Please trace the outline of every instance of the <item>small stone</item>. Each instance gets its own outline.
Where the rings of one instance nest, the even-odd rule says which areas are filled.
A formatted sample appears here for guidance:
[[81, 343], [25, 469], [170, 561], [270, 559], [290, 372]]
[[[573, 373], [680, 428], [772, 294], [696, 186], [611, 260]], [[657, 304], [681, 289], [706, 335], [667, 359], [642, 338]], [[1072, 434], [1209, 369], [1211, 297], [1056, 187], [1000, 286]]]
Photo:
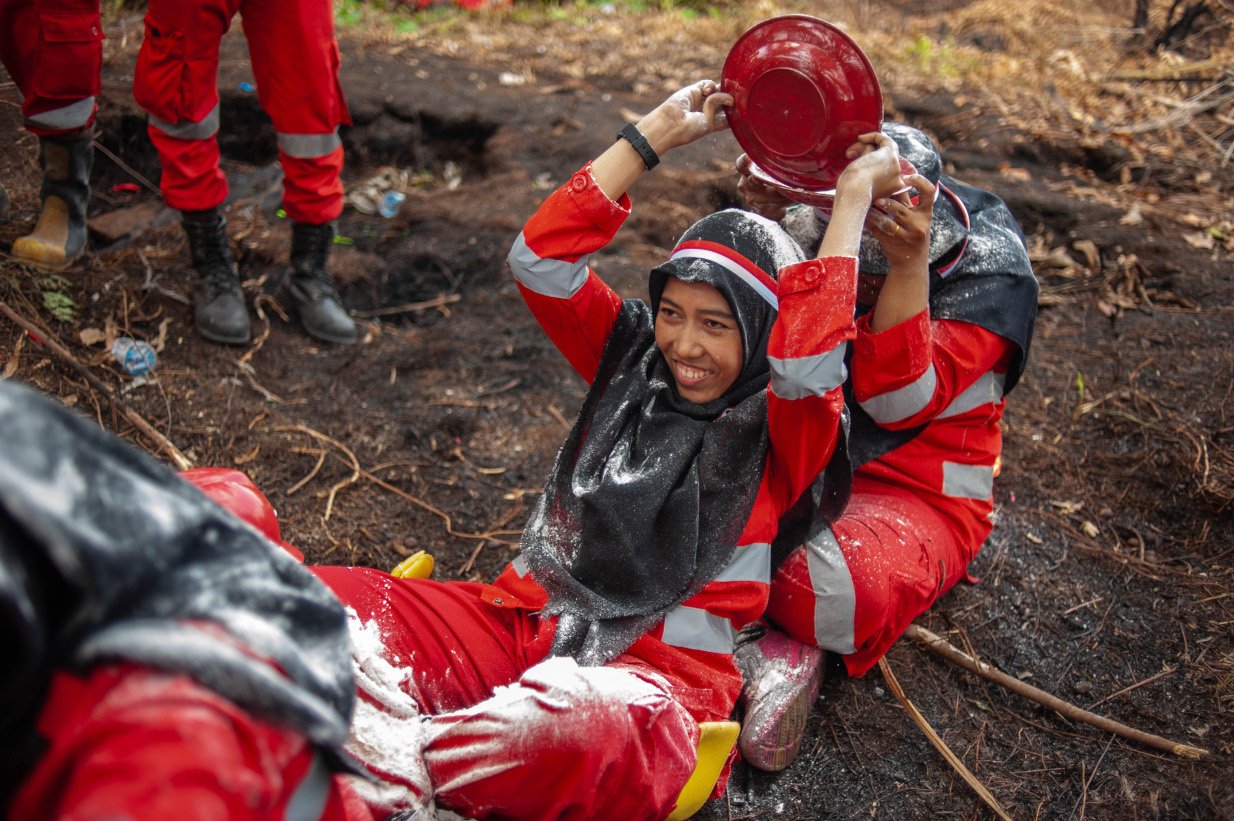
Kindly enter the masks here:
[[1093, 686], [1092, 682], [1086, 680], [1082, 680], [1074, 683], [1072, 688], [1075, 693], [1085, 695], [1091, 693]]

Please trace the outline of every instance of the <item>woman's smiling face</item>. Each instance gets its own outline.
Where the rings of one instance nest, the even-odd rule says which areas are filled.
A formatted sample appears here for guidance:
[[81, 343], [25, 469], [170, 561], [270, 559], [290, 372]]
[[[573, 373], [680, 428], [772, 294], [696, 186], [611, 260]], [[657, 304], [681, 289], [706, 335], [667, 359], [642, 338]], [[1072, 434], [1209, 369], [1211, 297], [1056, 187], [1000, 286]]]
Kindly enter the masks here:
[[674, 377], [678, 392], [684, 399], [699, 404], [705, 404], [724, 395], [742, 371], [743, 353], [741, 334], [729, 303], [714, 286], [701, 282], [684, 282], [674, 277], [667, 277], [655, 321], [656, 344], [669, 365]]

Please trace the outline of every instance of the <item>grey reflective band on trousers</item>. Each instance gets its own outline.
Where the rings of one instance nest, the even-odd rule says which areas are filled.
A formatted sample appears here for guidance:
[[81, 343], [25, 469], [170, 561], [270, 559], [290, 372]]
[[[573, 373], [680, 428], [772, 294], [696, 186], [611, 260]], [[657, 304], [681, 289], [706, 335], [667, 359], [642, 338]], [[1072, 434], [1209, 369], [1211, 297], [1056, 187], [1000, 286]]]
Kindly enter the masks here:
[[319, 752], [314, 752], [312, 763], [302, 782], [296, 789], [288, 803], [286, 813], [284, 817], [285, 821], [320, 821], [326, 805], [332, 780], [332, 775]]
[[814, 356], [786, 359], [768, 357], [771, 374], [771, 385], [776, 396], [788, 400], [797, 400], [812, 396], [821, 396], [841, 386], [847, 378], [847, 368], [845, 364], [849, 343], [843, 342], [831, 351]]
[[332, 132], [317, 134], [294, 134], [281, 132], [277, 133], [278, 148], [282, 153], [295, 158], [304, 159], [310, 159], [329, 155], [341, 146], [341, 141], [336, 129]]
[[588, 279], [587, 254], [574, 262], [542, 258], [535, 254], [526, 243], [524, 235], [521, 231], [506, 259], [517, 281], [532, 292], [552, 298], [569, 299], [582, 288]]
[[209, 139], [218, 132], [220, 121], [219, 107], [217, 103], [214, 108], [201, 120], [197, 122], [187, 120], [171, 123], [164, 121], [152, 114], [148, 114], [148, 121], [151, 126], [173, 138], [186, 141], [197, 141]]
[[29, 123], [39, 128], [58, 130], [67, 130], [84, 127], [90, 121], [95, 109], [95, 98], [91, 96], [66, 106], [31, 116], [27, 119]]
[[856, 598], [852, 577], [841, 549], [830, 528], [825, 528], [821, 533], [806, 542], [807, 564], [815, 600], [814, 633], [818, 647], [843, 655], [856, 652], [854, 627]]

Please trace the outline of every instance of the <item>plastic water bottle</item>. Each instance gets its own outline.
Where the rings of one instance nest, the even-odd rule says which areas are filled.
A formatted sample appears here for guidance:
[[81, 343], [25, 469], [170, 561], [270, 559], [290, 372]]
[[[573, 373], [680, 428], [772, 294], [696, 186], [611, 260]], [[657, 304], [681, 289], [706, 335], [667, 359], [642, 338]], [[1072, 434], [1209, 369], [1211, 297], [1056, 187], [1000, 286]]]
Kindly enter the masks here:
[[128, 374], [136, 376], [146, 374], [154, 369], [157, 361], [157, 354], [148, 343], [127, 337], [118, 337], [111, 348], [112, 355]]
[[385, 193], [379, 200], [378, 209], [379, 214], [384, 218], [392, 218], [398, 214], [400, 209], [406, 198], [402, 192], [392, 190]]

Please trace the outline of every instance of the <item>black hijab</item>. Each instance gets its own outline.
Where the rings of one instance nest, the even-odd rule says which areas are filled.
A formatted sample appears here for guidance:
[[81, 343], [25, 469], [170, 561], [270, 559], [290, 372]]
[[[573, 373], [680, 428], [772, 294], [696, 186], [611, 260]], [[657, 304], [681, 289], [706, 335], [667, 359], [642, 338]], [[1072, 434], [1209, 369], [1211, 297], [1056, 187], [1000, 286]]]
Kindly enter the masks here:
[[[903, 123], [885, 122], [881, 130], [896, 142], [900, 155], [914, 165], [920, 174], [939, 187], [932, 213], [929, 258], [929, 308], [931, 318], [967, 321], [1012, 341], [1018, 349], [1009, 366], [1003, 392], [1010, 392], [1022, 375], [1030, 349], [1036, 313], [1038, 285], [1029, 260], [1023, 233], [1005, 203], [991, 192], [969, 186], [942, 172], [942, 157], [927, 134]], [[850, 380], [845, 384], [846, 404], [851, 414], [850, 454], [854, 468], [881, 456], [917, 436], [926, 426], [892, 432], [877, 425], [854, 400]], [[827, 225], [826, 216], [809, 206], [793, 206], [786, 217], [785, 228], [806, 250], [818, 248]], [[885, 275], [888, 264], [877, 240], [863, 231], [859, 259], [861, 274]], [[858, 316], [868, 310], [859, 306]]]
[[[550, 596], [543, 613], [559, 616], [553, 653], [573, 656], [583, 665], [599, 665], [616, 656], [662, 619], [667, 611], [698, 592], [728, 565], [754, 503], [769, 446], [766, 418], [767, 344], [776, 315], [775, 276], [781, 267], [804, 259], [800, 248], [777, 223], [734, 208], [705, 217], [686, 231], [669, 261], [653, 270], [649, 276], [650, 306], [639, 300], [624, 301], [590, 390], [523, 535], [522, 548], [533, 576]], [[741, 333], [743, 368], [731, 387], [718, 399], [699, 405], [679, 397], [670, 368], [654, 342], [654, 321], [667, 278], [715, 286], [728, 302]]]

